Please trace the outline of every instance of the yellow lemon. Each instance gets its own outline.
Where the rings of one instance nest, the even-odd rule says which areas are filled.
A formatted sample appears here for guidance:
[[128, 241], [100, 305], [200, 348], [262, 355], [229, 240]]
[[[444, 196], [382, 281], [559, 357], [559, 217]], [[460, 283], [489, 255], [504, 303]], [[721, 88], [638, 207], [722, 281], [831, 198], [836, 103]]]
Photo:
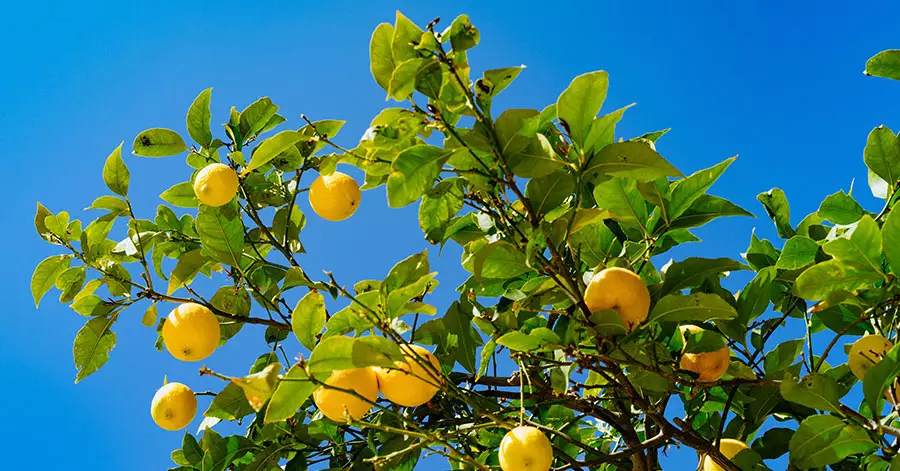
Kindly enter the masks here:
[[[443, 382], [440, 373], [441, 369], [437, 358], [423, 347], [416, 345], [403, 345], [405, 360], [395, 362], [396, 369], [376, 368], [379, 390], [384, 397], [395, 404], [408, 407], [414, 407], [428, 402], [437, 392]], [[431, 365], [433, 370], [419, 363], [416, 355]]]
[[237, 174], [227, 165], [220, 163], [214, 163], [205, 167], [198, 172], [194, 181], [193, 187], [196, 197], [205, 205], [215, 207], [223, 206], [232, 200], [236, 194], [239, 186]]
[[584, 296], [585, 302], [590, 311], [594, 312], [607, 309], [616, 309], [629, 331], [633, 329], [648, 317], [650, 302], [650, 294], [644, 282], [638, 275], [631, 271], [623, 268], [611, 267], [594, 274], [587, 286]]
[[[739, 440], [733, 439], [720, 439], [719, 450], [723, 455], [729, 459], [733, 458], [744, 449], [749, 449], [749, 446], [745, 443]], [[704, 455], [701, 461], [702, 471], [725, 471], [720, 466], [707, 456]]]
[[[698, 374], [697, 380], [701, 382], [712, 382], [718, 380], [727, 371], [730, 364], [730, 351], [726, 344], [721, 349], [709, 352], [699, 353], [683, 353], [680, 362], [680, 369]], [[699, 327], [692, 325], [685, 325], [680, 327], [681, 334], [683, 340], [685, 332], [695, 333], [704, 330]]]
[[851, 347], [848, 357], [848, 365], [854, 375], [861, 380], [863, 380], [868, 370], [878, 363], [893, 346], [893, 344], [883, 336], [875, 334], [876, 335], [867, 335], [857, 340]]
[[499, 452], [499, 462], [503, 471], [548, 471], [551, 466], [553, 457], [551, 444], [547, 437], [539, 429], [529, 426], [519, 426], [508, 432], [501, 441]]
[[217, 318], [207, 307], [194, 303], [183, 303], [171, 311], [163, 325], [162, 336], [167, 350], [176, 358], [183, 361], [200, 361], [210, 356], [217, 347], [220, 339], [220, 328]]
[[194, 418], [197, 410], [197, 400], [191, 389], [184, 384], [173, 382], [165, 385], [158, 390], [151, 401], [151, 415], [155, 423], [160, 427], [166, 430], [173, 431], [180, 430], [186, 427]]
[[320, 175], [311, 185], [309, 191], [309, 202], [314, 212], [324, 219], [331, 221], [339, 221], [349, 218], [358, 208], [361, 198], [361, 194], [358, 183], [350, 176], [340, 172], [335, 172], [330, 175]]
[[[347, 416], [354, 420], [360, 419], [370, 410], [378, 395], [378, 384], [375, 372], [372, 368], [358, 368], [346, 370], [333, 371], [325, 382], [326, 386], [319, 387], [313, 394], [314, 402], [324, 416], [334, 421], [343, 423], [348, 421]], [[339, 389], [355, 391], [359, 396], [346, 392], [340, 391]]]

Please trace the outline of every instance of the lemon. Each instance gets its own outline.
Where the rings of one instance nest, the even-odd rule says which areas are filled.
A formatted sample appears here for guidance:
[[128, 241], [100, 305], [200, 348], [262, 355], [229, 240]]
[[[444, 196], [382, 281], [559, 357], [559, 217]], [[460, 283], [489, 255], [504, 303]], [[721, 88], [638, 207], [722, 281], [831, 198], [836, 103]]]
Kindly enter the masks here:
[[350, 176], [340, 172], [335, 172], [330, 175], [320, 175], [311, 185], [309, 191], [309, 201], [314, 212], [324, 219], [331, 221], [339, 221], [349, 218], [358, 208], [361, 198], [361, 194], [358, 183]]
[[[377, 400], [378, 392], [378, 384], [375, 372], [372, 368], [358, 368], [346, 370], [333, 371], [325, 382], [326, 386], [319, 387], [313, 394], [314, 402], [324, 416], [336, 422], [346, 423], [348, 417], [353, 420], [357, 420], [361, 418], [372, 408], [372, 404]], [[346, 392], [340, 391], [339, 389], [355, 391], [359, 396]]]
[[195, 194], [202, 204], [209, 206], [216, 207], [222, 206], [230, 202], [236, 194], [239, 186], [237, 174], [228, 166], [221, 163], [213, 163], [205, 167], [198, 172], [194, 181], [193, 187]]
[[584, 296], [585, 302], [592, 313], [607, 309], [616, 310], [629, 330], [630, 331], [647, 318], [650, 305], [650, 294], [644, 282], [638, 275], [631, 271], [623, 268], [611, 267], [594, 274], [587, 286]]
[[[379, 390], [384, 397], [395, 404], [408, 407], [414, 407], [428, 402], [437, 392], [443, 382], [439, 374], [441, 370], [440, 365], [436, 357], [423, 347], [416, 345], [403, 345], [405, 361], [395, 361], [396, 369], [376, 368]], [[428, 368], [420, 363], [416, 355], [431, 364], [432, 368]]]
[[499, 452], [499, 462], [503, 471], [548, 471], [552, 463], [552, 448], [549, 440], [539, 429], [529, 426], [519, 426], [508, 432], [501, 441]]
[[[748, 445], [740, 440], [732, 439], [720, 439], [719, 450], [726, 458], [731, 459], [743, 450], [749, 449]], [[701, 460], [702, 471], [725, 471], [720, 466], [707, 456], [703, 456]]]
[[171, 311], [163, 325], [162, 336], [167, 350], [176, 358], [183, 361], [200, 361], [210, 356], [217, 347], [220, 339], [220, 329], [218, 321], [214, 314], [207, 307], [194, 303], [183, 303]]
[[854, 375], [861, 380], [863, 380], [868, 370], [878, 363], [893, 346], [893, 344], [883, 336], [875, 334], [876, 335], [867, 335], [857, 340], [851, 347], [848, 357], [848, 365]]
[[181, 383], [171, 382], [158, 389], [151, 402], [151, 415], [155, 423], [160, 427], [166, 430], [173, 431], [180, 430], [186, 427], [194, 418], [197, 410], [197, 401], [192, 389]]
[[[721, 349], [709, 352], [697, 353], [683, 353], [680, 362], [680, 369], [693, 372], [698, 375], [697, 380], [701, 382], [712, 382], [718, 380], [727, 371], [730, 364], [730, 351], [726, 344]], [[699, 327], [692, 325], [680, 326], [681, 335], [683, 340], [685, 332], [695, 333], [704, 330]]]

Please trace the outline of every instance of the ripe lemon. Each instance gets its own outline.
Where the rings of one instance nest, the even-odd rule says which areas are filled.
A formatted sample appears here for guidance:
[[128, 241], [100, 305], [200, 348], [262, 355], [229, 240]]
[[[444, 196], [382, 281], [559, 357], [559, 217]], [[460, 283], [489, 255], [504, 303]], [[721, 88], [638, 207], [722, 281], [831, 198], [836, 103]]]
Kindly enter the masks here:
[[176, 358], [183, 361], [200, 361], [210, 356], [217, 347], [220, 339], [220, 328], [217, 318], [207, 307], [194, 303], [183, 303], [171, 311], [163, 325], [162, 336], [167, 350]]
[[151, 402], [151, 415], [155, 423], [160, 427], [166, 430], [173, 431], [180, 430], [186, 427], [194, 418], [197, 410], [197, 400], [191, 389], [183, 384], [174, 382], [166, 384], [157, 391]]
[[[733, 458], [744, 449], [749, 449], [749, 446], [745, 443], [739, 440], [733, 439], [720, 439], [719, 450], [723, 455], [729, 459]], [[704, 455], [701, 461], [702, 471], [725, 471], [720, 466], [707, 456]]]
[[[396, 361], [394, 366], [398, 369], [376, 368], [379, 390], [384, 397], [395, 404], [408, 407], [414, 407], [428, 402], [437, 392], [443, 382], [439, 374], [441, 370], [440, 365], [436, 357], [423, 347], [416, 345], [404, 345], [405, 361]], [[419, 363], [413, 352], [432, 366], [433, 370]]]
[[519, 426], [508, 432], [501, 441], [499, 452], [499, 462], [503, 471], [548, 471], [552, 463], [552, 449], [550, 441], [539, 429], [529, 426]]
[[320, 175], [311, 185], [309, 191], [309, 201], [314, 212], [324, 219], [331, 221], [339, 221], [349, 218], [358, 208], [361, 198], [361, 194], [358, 183], [350, 176], [340, 172], [335, 172], [330, 175]]
[[198, 172], [194, 181], [193, 187], [196, 197], [205, 205], [215, 207], [223, 206], [232, 200], [237, 192], [239, 186], [237, 174], [227, 165], [220, 163], [214, 163], [205, 167]]
[[867, 335], [857, 340], [852, 346], [848, 355], [848, 365], [854, 375], [861, 380], [863, 380], [868, 370], [878, 363], [893, 346], [893, 344], [883, 336], [875, 334], [876, 335]]
[[[727, 371], [730, 364], [730, 351], [726, 344], [721, 349], [709, 352], [697, 353], [683, 353], [680, 362], [680, 369], [698, 374], [697, 380], [701, 382], [712, 382], [718, 380]], [[681, 334], [683, 340], [685, 332], [695, 333], [704, 330], [699, 327], [692, 325], [685, 325], [680, 327]]]
[[317, 389], [313, 395], [314, 402], [324, 416], [336, 422], [347, 422], [347, 415], [353, 420], [359, 420], [370, 410], [378, 395], [378, 384], [375, 372], [372, 368], [358, 368], [346, 370], [333, 371], [325, 382], [326, 385], [335, 388], [354, 391], [367, 400], [346, 392], [324, 386]]
[[594, 274], [587, 286], [584, 296], [585, 302], [592, 313], [606, 309], [616, 309], [629, 331], [633, 330], [638, 324], [647, 318], [650, 305], [650, 294], [644, 282], [638, 275], [631, 271], [623, 268], [611, 267]]

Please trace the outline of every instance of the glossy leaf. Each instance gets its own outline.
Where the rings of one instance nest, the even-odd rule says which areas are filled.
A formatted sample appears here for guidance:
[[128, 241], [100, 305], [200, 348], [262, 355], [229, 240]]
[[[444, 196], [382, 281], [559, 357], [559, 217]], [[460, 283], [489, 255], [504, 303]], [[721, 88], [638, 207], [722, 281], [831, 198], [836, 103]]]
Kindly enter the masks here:
[[103, 178], [105, 183], [109, 189], [118, 194], [123, 196], [127, 195], [130, 179], [130, 174], [122, 158], [121, 153], [122, 143], [108, 156], [103, 169]]
[[161, 128], [154, 128], [141, 132], [135, 139], [133, 145], [133, 154], [146, 157], [165, 157], [180, 154], [188, 149], [182, 138], [176, 132], [169, 129]]
[[315, 347], [317, 337], [322, 331], [325, 325], [327, 314], [325, 308], [323, 295], [317, 291], [309, 291], [297, 304], [292, 313], [291, 319], [293, 332], [300, 342], [303, 345], [311, 350]]

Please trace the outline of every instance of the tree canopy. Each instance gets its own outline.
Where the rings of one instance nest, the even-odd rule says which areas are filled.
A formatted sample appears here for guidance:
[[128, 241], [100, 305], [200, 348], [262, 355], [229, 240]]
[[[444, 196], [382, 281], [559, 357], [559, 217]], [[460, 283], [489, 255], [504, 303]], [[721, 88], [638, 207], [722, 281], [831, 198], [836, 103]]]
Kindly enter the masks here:
[[[129, 190], [131, 175], [119, 144], [104, 162], [101, 175], [111, 193], [97, 198], [89, 208], [103, 214], [85, 223], [39, 204], [34, 221], [39, 235], [61, 252], [38, 263], [30, 284], [36, 307], [51, 289], [85, 321], [72, 346], [78, 382], [99, 371], [117, 344], [116, 324], [122, 315], [136, 315], [160, 333], [155, 348], [187, 361], [204, 358], [236, 335], [263, 335], [272, 349], [224, 372], [197, 365], [201, 374], [222, 378], [222, 387], [205, 406], [202, 433], [186, 433], [171, 458], [177, 471], [348, 469], [412, 470], [425, 454], [443, 455], [458, 470], [523, 469], [511, 459], [538, 449], [546, 436], [554, 470], [661, 470], [659, 454], [676, 445], [696, 450], [705, 469], [768, 469], [766, 463], [787, 454], [791, 469], [900, 469], [897, 377], [900, 373], [896, 305], [900, 299], [900, 212], [893, 211], [900, 190], [900, 140], [884, 125], [871, 131], [864, 152], [870, 189], [885, 205], [867, 210], [849, 192], [837, 191], [794, 227], [786, 194], [776, 187], [757, 196], [782, 240], [768, 241], [753, 235], [741, 259], [692, 257], [658, 264], [674, 246], [700, 241], [691, 231], [718, 218], [752, 213], [707, 191], [735, 159], [683, 174], [656, 150], [667, 129], [632, 137], [617, 136], [616, 126], [630, 106], [601, 113], [609, 84], [604, 70], [581, 74], [545, 109], [492, 109], [493, 99], [519, 77], [523, 66], [489, 69], [474, 77], [467, 55], [481, 37], [465, 14], [438, 30], [439, 19], [420, 27], [398, 12], [395, 23], [378, 25], [370, 42], [371, 75], [397, 105], [382, 110], [353, 149], [333, 141], [344, 121], [306, 119], [293, 128], [270, 98], [261, 98], [240, 111], [233, 107], [220, 135], [211, 130], [210, 89], [201, 92], [187, 110], [186, 126], [191, 145], [174, 129], [150, 128], [133, 139], [132, 154], [146, 158], [184, 157], [171, 165], [191, 178], [162, 191], [156, 215], [135, 215]], [[362, 192], [385, 185], [390, 208], [418, 204], [418, 222], [429, 244], [462, 246], [461, 266], [470, 274], [450, 306], [435, 306], [428, 299], [440, 279], [428, 264], [440, 250], [413, 254], [386, 270], [384, 279], [355, 280], [352, 273], [307, 274], [302, 267], [304, 216], [296, 199], [309, 196], [316, 212], [326, 219], [350, 218], [360, 202], [356, 183], [339, 176], [339, 165], [354, 166], [366, 174]], [[900, 80], [900, 51], [886, 50], [867, 61], [868, 75]], [[537, 445], [507, 454], [505, 443], [519, 427], [530, 427]], [[795, 338], [777, 342], [788, 318], [800, 319], [807, 328]], [[243, 433], [223, 436], [215, 430], [220, 420], [245, 424]], [[191, 285], [200, 274], [221, 285], [215, 292], [200, 292]], [[728, 275], [748, 271], [750, 281], [736, 290]], [[176, 385], [181, 413], [194, 398]], [[848, 363], [835, 363], [829, 355], [842, 348], [850, 352]], [[813, 333], [833, 332], [826, 346], [813, 344]], [[320, 175], [310, 188], [301, 187], [304, 176]], [[174, 411], [162, 397], [160, 415]], [[213, 333], [208, 350], [196, 345]]]

